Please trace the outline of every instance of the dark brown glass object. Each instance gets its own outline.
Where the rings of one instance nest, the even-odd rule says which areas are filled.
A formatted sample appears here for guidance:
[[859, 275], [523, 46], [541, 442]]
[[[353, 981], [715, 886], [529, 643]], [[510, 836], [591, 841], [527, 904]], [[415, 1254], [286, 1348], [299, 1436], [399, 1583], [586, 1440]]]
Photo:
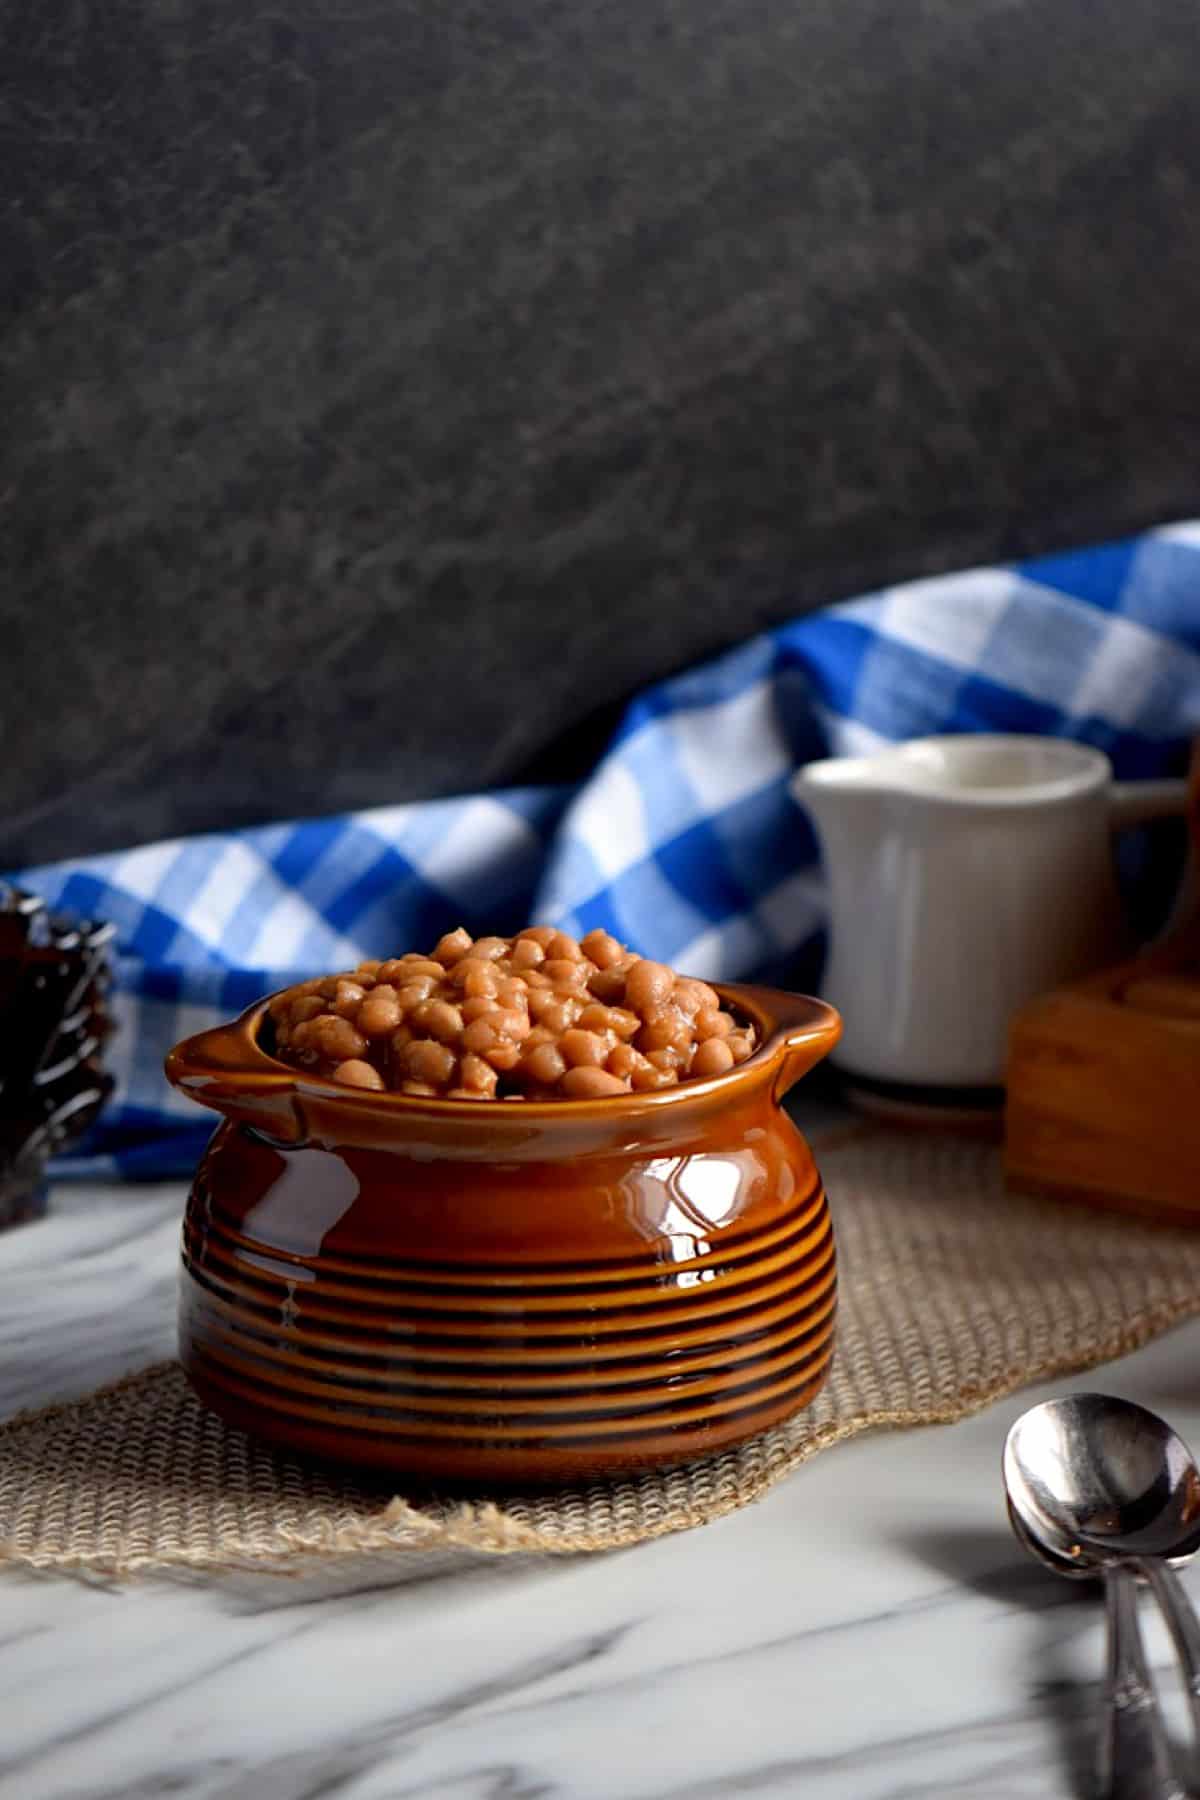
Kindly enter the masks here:
[[111, 1028], [106, 1009], [108, 978], [107, 950], [114, 933], [111, 924], [56, 918], [37, 895], [0, 885], [0, 1228], [32, 1218], [44, 1209], [46, 1160], [91, 1125], [113, 1084], [99, 1062], [102, 1045]]
[[178, 1046], [167, 1059], [168, 1078], [193, 1098], [226, 1114], [197, 1171], [184, 1223], [180, 1334], [182, 1361], [201, 1398], [235, 1425], [286, 1446], [360, 1464], [491, 1483], [563, 1480], [680, 1461], [737, 1443], [808, 1404], [823, 1383], [831, 1356], [836, 1285], [834, 1241], [824, 1192], [808, 1146], [779, 1103], [784, 1092], [835, 1044], [841, 1023], [823, 1002], [752, 987], [720, 986], [723, 1003], [756, 1024], [762, 1048], [729, 1073], [663, 1090], [590, 1100], [517, 1103], [437, 1100], [348, 1088], [281, 1064], [263, 1044], [266, 1004]]

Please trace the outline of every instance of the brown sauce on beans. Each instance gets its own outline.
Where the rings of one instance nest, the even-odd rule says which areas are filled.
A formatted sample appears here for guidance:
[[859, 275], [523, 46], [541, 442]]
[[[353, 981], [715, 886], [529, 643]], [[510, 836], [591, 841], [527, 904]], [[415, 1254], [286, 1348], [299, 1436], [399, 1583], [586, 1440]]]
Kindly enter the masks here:
[[276, 996], [270, 1006], [277, 1056], [291, 1064], [357, 1088], [455, 1099], [492, 1100], [587, 1098], [649, 1091], [720, 1074], [746, 1060], [757, 1047], [754, 1028], [723, 1009], [714, 988], [629, 951], [607, 932], [595, 930], [579, 941], [551, 927], [533, 926], [511, 939], [489, 936], [474, 940], [461, 928], [444, 936], [428, 957], [413, 953], [382, 961], [366, 961], [353, 971], [303, 983]]

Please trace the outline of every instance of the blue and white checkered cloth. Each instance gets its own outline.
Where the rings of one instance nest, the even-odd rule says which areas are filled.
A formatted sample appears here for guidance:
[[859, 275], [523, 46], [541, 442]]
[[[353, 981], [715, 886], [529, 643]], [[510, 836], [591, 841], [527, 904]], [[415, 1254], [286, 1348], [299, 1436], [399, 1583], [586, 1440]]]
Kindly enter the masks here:
[[114, 921], [119, 931], [113, 1100], [88, 1140], [58, 1171], [157, 1177], [189, 1169], [212, 1127], [162, 1079], [162, 1058], [173, 1043], [290, 982], [433, 942], [448, 927], [507, 933], [536, 920], [580, 932], [601, 925], [637, 949], [705, 978], [764, 974], [810, 984], [824, 921], [815, 839], [787, 784], [797, 764], [933, 732], [995, 730], [1059, 734], [1106, 750], [1123, 778], [1155, 777], [1181, 770], [1188, 736], [1200, 732], [1200, 522], [1077, 553], [914, 582], [798, 619], [644, 693], [630, 704], [601, 763], [580, 786], [517, 789], [199, 837], [21, 871], [14, 877], [63, 909]]

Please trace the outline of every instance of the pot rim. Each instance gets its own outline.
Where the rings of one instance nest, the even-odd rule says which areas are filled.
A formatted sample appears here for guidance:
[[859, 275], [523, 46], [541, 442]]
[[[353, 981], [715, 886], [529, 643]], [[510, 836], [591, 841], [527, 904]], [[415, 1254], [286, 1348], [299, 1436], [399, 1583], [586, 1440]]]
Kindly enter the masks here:
[[759, 1028], [763, 1041], [745, 1062], [719, 1075], [687, 1080], [662, 1089], [599, 1097], [546, 1100], [460, 1100], [357, 1088], [297, 1069], [262, 1048], [258, 1032], [276, 993], [266, 995], [233, 1020], [178, 1042], [165, 1059], [166, 1077], [192, 1099], [222, 1111], [234, 1092], [287, 1094], [331, 1100], [355, 1113], [493, 1124], [499, 1118], [545, 1123], [629, 1119], [649, 1116], [663, 1109], [745, 1091], [775, 1078], [777, 1095], [784, 1091], [778, 1081], [796, 1052], [813, 1049], [806, 1068], [829, 1052], [842, 1032], [838, 1011], [818, 998], [755, 985], [714, 981], [708, 985]]

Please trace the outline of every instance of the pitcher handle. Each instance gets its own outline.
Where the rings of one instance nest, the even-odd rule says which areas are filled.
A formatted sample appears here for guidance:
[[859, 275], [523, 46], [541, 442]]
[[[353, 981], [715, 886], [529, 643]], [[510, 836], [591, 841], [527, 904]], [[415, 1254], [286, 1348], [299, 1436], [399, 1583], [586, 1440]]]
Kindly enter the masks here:
[[1200, 737], [1193, 739], [1188, 775], [1185, 779], [1138, 783], [1114, 783], [1111, 791], [1110, 818], [1115, 829], [1185, 812], [1187, 818], [1189, 841], [1187, 858], [1173, 907], [1152, 948], [1166, 954], [1169, 963], [1191, 955], [1200, 944]]
[[1109, 808], [1110, 824], [1114, 830], [1121, 830], [1167, 818], [1184, 815], [1188, 805], [1188, 782], [1182, 778], [1144, 781], [1113, 782], [1109, 791]]

